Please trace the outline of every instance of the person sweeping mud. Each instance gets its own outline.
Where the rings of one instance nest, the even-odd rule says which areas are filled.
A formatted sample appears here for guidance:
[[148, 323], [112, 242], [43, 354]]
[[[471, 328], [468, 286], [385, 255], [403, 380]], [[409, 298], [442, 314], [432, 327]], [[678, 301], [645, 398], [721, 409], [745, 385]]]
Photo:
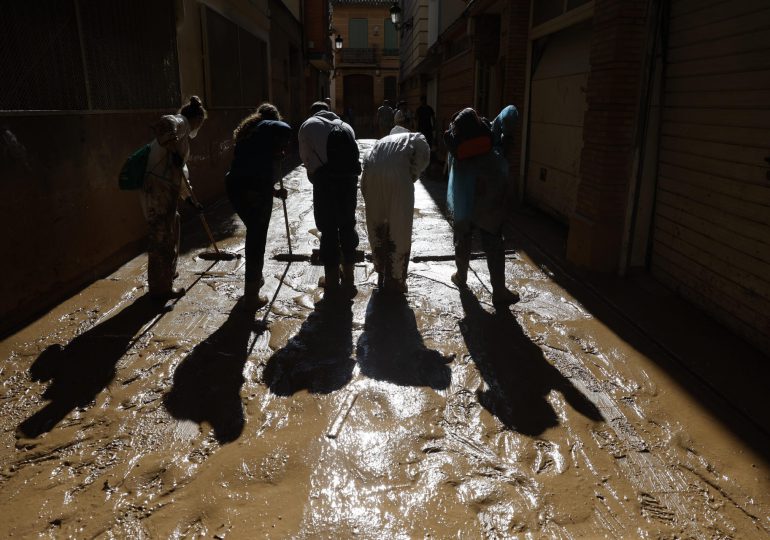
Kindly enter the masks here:
[[[301, 126], [299, 132], [299, 153], [307, 171], [308, 177], [313, 186], [313, 208], [316, 225], [321, 234], [320, 245], [320, 256], [324, 266], [324, 277], [319, 284], [325, 287], [327, 292], [335, 292], [341, 289], [347, 294], [355, 297], [354, 274], [355, 250], [360, 242], [355, 227], [355, 212], [357, 201], [357, 183], [361, 168], [358, 149], [353, 128], [329, 110], [324, 102], [315, 102], [310, 109], [311, 116]], [[340, 261], [342, 265], [342, 273], [340, 282]]]
[[246, 227], [245, 255], [246, 259], [244, 297], [248, 307], [257, 309], [267, 304], [267, 298], [258, 293], [265, 282], [262, 274], [267, 234], [273, 206], [273, 197], [285, 199], [287, 194], [285, 189], [278, 189], [274, 187], [281, 173], [280, 163], [286, 153], [291, 135], [291, 127], [283, 122], [279, 110], [271, 103], [263, 103], [257, 108], [256, 112], [244, 118], [234, 131], [233, 136], [235, 144], [233, 161], [226, 177], [226, 189], [229, 200]]
[[509, 305], [519, 300], [519, 295], [506, 288], [504, 267], [505, 263], [502, 233], [502, 224], [505, 217], [505, 200], [508, 187], [508, 164], [503, 154], [503, 146], [510, 141], [512, 129], [518, 115], [516, 107], [506, 106], [491, 126], [479, 117], [474, 109], [467, 108], [455, 114], [444, 137], [449, 153], [449, 181], [447, 197], [449, 209], [454, 219], [454, 234], [456, 273], [450, 278], [461, 289], [467, 288], [467, 273], [469, 267], [473, 229], [479, 229], [490, 275], [493, 305]]
[[414, 205], [414, 183], [430, 162], [430, 148], [424, 136], [419, 133], [411, 133], [400, 125], [392, 129], [391, 134], [377, 141], [369, 154], [364, 160], [361, 181], [361, 190], [365, 201], [367, 230], [373, 253], [375, 271], [379, 274], [378, 285], [385, 290], [402, 293], [407, 293], [406, 278], [410, 252]]
[[185, 295], [185, 288], [173, 288], [180, 241], [180, 216], [178, 212], [178, 200], [183, 197], [200, 212], [203, 207], [193, 199], [186, 162], [190, 153], [190, 140], [196, 136], [206, 117], [206, 110], [197, 96], [192, 96], [187, 104], [180, 109], [177, 114], [164, 116], [153, 127], [156, 137], [152, 142], [141, 197], [143, 211], [149, 227], [148, 266], [148, 284], [150, 296], [161, 301]]

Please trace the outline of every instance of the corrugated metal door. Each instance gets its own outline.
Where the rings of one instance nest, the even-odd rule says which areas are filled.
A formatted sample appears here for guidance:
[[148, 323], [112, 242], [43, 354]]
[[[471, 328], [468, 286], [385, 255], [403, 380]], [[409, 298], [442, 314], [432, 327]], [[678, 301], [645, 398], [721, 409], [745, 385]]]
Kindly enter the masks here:
[[766, 0], [742, 0], [704, 1], [680, 0], [672, 3], [655, 209], [651, 266], [654, 275], [766, 350], [770, 352], [770, 183], [767, 158], [770, 154], [770, 3]]
[[535, 46], [542, 51], [532, 77], [531, 94], [529, 149], [529, 162], [525, 193], [526, 200], [567, 223], [574, 209], [580, 168], [580, 158], [583, 145], [583, 123], [587, 105], [585, 92], [588, 77], [591, 35], [590, 21], [561, 31], [541, 39]]

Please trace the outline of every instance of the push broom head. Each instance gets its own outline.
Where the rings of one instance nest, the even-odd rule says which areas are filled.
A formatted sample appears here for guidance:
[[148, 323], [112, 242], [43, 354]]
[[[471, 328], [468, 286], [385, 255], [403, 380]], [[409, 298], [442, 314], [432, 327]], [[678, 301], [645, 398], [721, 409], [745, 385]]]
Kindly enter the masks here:
[[199, 254], [198, 256], [200, 259], [214, 261], [227, 261], [236, 259], [241, 258], [241, 254], [239, 252], [238, 254], [224, 251], [206, 251]]

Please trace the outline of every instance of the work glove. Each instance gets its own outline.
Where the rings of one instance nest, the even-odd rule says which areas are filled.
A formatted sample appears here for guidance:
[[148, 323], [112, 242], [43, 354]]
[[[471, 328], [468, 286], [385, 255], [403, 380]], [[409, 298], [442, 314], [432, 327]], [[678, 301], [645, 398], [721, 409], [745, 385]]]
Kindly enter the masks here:
[[197, 211], [197, 213], [202, 214], [204, 209], [203, 205], [199, 202], [195, 200], [190, 196], [188, 196], [185, 200], [191, 207]]
[[274, 197], [285, 200], [286, 199], [288, 194], [286, 189], [285, 188], [281, 188], [279, 189], [274, 189], [273, 192]]

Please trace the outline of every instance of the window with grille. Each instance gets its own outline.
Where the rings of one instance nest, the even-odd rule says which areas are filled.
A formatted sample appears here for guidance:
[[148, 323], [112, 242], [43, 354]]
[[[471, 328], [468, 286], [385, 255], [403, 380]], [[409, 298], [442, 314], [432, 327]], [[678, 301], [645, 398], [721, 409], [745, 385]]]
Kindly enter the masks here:
[[208, 103], [215, 107], [253, 107], [269, 98], [267, 67], [267, 46], [265, 42], [214, 11], [207, 7], [204, 9], [207, 33], [208, 68], [206, 73], [210, 92]]
[[180, 97], [174, 4], [172, 0], [61, 0], [53, 2], [9, 2], [4, 6], [0, 20], [0, 71], [5, 79], [0, 88], [0, 110], [89, 110], [168, 108], [179, 106]]
[[84, 45], [86, 68], [90, 91], [91, 108], [102, 109], [173, 108], [179, 107], [180, 95], [176, 39], [174, 4], [168, 0], [133, 0], [129, 2], [118, 0], [78, 0], [81, 16], [81, 29]]

